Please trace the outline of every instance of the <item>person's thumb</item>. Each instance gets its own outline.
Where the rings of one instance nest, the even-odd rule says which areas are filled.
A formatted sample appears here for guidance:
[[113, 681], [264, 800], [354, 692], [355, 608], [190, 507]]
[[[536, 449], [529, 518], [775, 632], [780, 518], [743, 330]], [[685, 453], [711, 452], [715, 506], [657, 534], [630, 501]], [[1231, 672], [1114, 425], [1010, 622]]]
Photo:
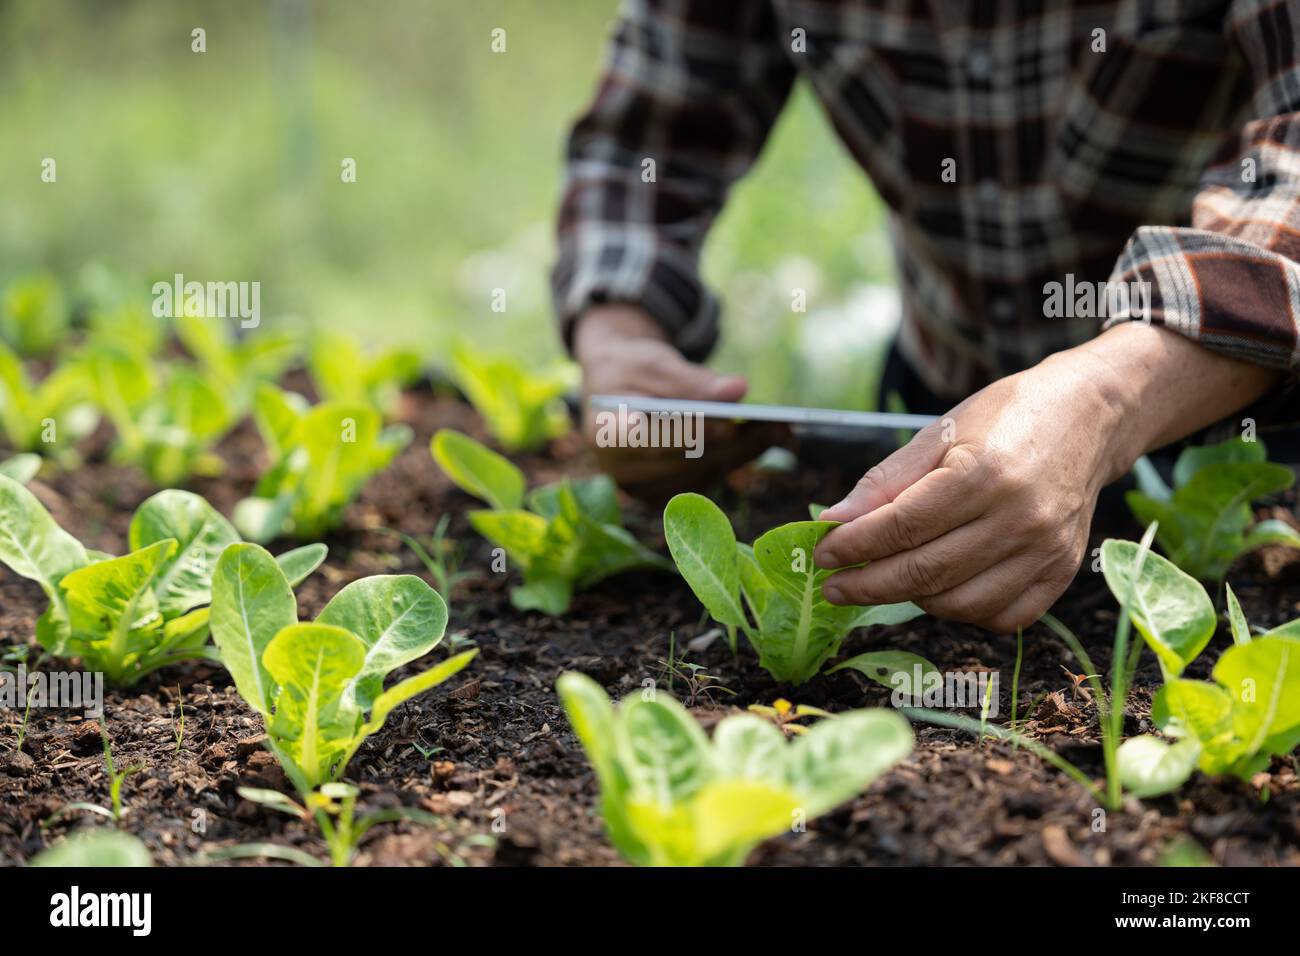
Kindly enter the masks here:
[[905, 490], [935, 468], [942, 458], [944, 446], [939, 439], [939, 431], [931, 426], [918, 433], [907, 445], [893, 453], [866, 473], [844, 499], [820, 513], [820, 520], [849, 522], [892, 501]]

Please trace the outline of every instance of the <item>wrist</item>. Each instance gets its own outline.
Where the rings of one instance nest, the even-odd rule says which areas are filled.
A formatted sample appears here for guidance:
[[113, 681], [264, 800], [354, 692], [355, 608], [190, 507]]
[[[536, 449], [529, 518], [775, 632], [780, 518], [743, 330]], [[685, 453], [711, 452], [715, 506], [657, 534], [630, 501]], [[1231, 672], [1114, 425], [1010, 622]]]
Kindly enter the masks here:
[[1053, 381], [1059, 393], [1073, 395], [1084, 428], [1093, 434], [1093, 472], [1097, 480], [1097, 490], [1125, 475], [1139, 456], [1147, 450], [1149, 438], [1145, 429], [1150, 417], [1145, 413], [1150, 375], [1143, 359], [1131, 352], [1115, 356], [1110, 349], [1093, 348], [1098, 339], [1084, 345], [1049, 356], [1039, 365]]
[[612, 304], [593, 307], [580, 315], [575, 321], [573, 333], [573, 356], [581, 363], [599, 355], [607, 346], [631, 339], [651, 339], [667, 342], [670, 338], [660, 324], [642, 308], [627, 304]]

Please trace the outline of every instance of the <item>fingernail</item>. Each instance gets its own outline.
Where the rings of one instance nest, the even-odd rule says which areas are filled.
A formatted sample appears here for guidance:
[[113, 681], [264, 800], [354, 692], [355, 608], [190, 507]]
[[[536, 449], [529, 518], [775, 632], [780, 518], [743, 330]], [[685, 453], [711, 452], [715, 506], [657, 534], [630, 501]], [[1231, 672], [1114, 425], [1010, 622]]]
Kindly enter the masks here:
[[822, 587], [823, 597], [829, 602], [836, 605], [840, 605], [846, 602], [843, 593], [837, 586], [827, 584]]
[[829, 550], [819, 549], [814, 552], [814, 561], [816, 565], [822, 568], [832, 568], [839, 567], [838, 559], [834, 552]]

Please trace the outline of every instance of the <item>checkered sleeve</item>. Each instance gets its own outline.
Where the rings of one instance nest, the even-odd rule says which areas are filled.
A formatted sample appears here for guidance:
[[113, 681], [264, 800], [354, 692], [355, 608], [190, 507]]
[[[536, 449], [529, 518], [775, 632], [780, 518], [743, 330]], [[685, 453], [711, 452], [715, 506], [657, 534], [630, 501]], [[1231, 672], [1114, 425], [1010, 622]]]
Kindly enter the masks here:
[[[1300, 372], [1300, 1], [1236, 0], [1229, 9], [1226, 31], [1249, 67], [1253, 88], [1251, 119], [1227, 141], [1202, 177], [1194, 200], [1190, 228], [1142, 227], [1131, 237], [1110, 278], [1113, 282], [1146, 284], [1151, 321], [1182, 333], [1216, 351], [1258, 364]], [[1144, 317], [1134, 306], [1109, 318], [1107, 325]]]
[[718, 304], [698, 275], [698, 250], [732, 183], [750, 167], [789, 94], [794, 72], [777, 35], [769, 0], [626, 0], [618, 18], [594, 101], [576, 121], [567, 144], [566, 187], [558, 222], [559, 254], [552, 276], [553, 299], [564, 338], [570, 345], [573, 323], [588, 307], [603, 302], [628, 302], [644, 307], [671, 335], [676, 346], [691, 359], [704, 358], [717, 339]]

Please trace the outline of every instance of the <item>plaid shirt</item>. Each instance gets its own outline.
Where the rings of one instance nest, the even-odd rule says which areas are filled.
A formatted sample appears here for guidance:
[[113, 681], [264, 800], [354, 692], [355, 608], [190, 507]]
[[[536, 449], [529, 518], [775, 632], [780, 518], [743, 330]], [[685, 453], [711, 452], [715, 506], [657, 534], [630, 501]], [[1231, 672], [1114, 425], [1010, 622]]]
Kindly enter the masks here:
[[[699, 247], [730, 186], [753, 162], [798, 76], [803, 75], [890, 209], [903, 304], [902, 352], [935, 393], [956, 398], [1097, 334], [1102, 325], [1133, 318], [1137, 308], [1107, 316], [1051, 317], [1045, 305], [1047, 283], [1149, 282], [1149, 318], [1220, 352], [1294, 372], [1300, 361], [1300, 2], [1225, 0], [1129, 0], [1096, 3], [1034, 0], [626, 0], [597, 94], [569, 137], [567, 188], [559, 218], [560, 254], [552, 278], [557, 312], [567, 337], [574, 319], [593, 303], [615, 301], [639, 303], [670, 331], [678, 347], [693, 359], [707, 355], [717, 337], [718, 305], [697, 276]], [[644, 159], [655, 159], [653, 182], [642, 176]]]

